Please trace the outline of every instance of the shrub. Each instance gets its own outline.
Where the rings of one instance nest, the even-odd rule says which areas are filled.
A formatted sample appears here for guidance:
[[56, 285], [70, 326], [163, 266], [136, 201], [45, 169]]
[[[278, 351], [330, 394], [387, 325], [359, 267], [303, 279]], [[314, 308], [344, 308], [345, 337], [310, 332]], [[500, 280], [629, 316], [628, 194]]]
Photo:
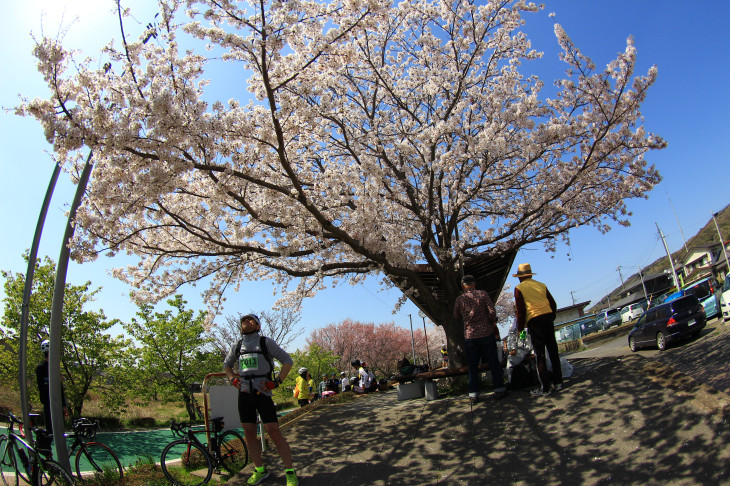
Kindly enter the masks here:
[[129, 420], [129, 425], [137, 427], [149, 428], [153, 427], [157, 425], [157, 420], [153, 417], [136, 417]]
[[87, 418], [93, 421], [98, 421], [99, 425], [102, 430], [118, 430], [124, 428], [121, 419], [117, 417], [103, 416], [90, 416], [85, 418]]

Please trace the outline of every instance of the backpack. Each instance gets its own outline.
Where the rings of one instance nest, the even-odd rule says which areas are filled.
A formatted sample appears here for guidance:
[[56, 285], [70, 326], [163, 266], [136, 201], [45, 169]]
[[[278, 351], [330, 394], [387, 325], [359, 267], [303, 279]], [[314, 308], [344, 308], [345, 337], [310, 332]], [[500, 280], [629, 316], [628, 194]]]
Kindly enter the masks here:
[[[274, 365], [269, 353], [266, 343], [266, 336], [260, 336], [260, 340], [259, 345], [261, 352], [268, 363], [270, 367], [270, 371], [268, 375], [260, 375], [267, 377], [271, 380], [273, 375]], [[236, 351], [236, 355], [239, 356], [241, 351], [243, 339], [240, 339], [237, 344]], [[252, 377], [257, 377], [256, 375]]]

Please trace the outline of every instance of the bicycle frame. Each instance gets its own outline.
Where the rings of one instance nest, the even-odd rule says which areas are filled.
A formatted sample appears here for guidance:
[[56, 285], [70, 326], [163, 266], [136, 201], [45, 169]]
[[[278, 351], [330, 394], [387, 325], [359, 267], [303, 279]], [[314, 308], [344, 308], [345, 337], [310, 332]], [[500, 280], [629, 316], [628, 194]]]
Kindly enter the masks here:
[[[174, 424], [182, 426], [179, 428], [188, 428], [185, 432], [179, 429], [180, 437], [201, 447], [210, 458], [216, 468], [222, 464], [219, 439], [222, 434], [214, 429], [212, 430], [207, 427], [203, 430], [193, 430], [191, 425], [182, 423], [184, 424]], [[203, 443], [197, 436], [197, 435], [205, 433], [209, 440], [207, 443]]]
[[[10, 419], [7, 434], [8, 447], [15, 446], [19, 456], [15, 464], [16, 474], [21, 477], [25, 476], [30, 480], [31, 484], [36, 484], [38, 479], [39, 469], [40, 463], [45, 464], [45, 460], [42, 458], [42, 454], [32, 446], [22, 437], [13, 430], [14, 423]], [[20, 468], [24, 470], [22, 475]], [[25, 457], [21, 454], [25, 452]]]

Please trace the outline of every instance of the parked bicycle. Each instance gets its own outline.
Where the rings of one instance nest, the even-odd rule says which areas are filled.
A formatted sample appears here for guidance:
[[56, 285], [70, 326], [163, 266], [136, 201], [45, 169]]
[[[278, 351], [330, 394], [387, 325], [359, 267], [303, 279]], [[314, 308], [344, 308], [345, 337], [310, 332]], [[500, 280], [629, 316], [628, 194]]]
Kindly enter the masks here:
[[[57, 462], [41, 453], [38, 449], [33, 447], [21, 436], [14, 433], [14, 426], [22, 422], [10, 412], [6, 414], [1, 414], [0, 418], [8, 423], [7, 435], [0, 435], [0, 477], [5, 486], [17, 486], [21, 483], [40, 486], [51, 485], [67, 486], [75, 484], [73, 478]], [[37, 431], [43, 429], [33, 429]]]
[[[224, 424], [222, 417], [212, 418], [212, 430], [200, 429], [194, 430], [190, 423], [177, 423], [173, 420], [170, 427], [174, 435], [178, 438], [167, 445], [161, 453], [161, 467], [164, 474], [173, 485], [196, 486], [207, 484], [210, 480], [214, 471], [219, 472], [223, 468], [230, 476], [241, 470], [248, 463], [248, 451], [245, 443], [240, 434], [232, 430], [223, 432]], [[203, 444], [195, 435], [211, 432], [210, 444]]]
[[[69, 451], [69, 460], [75, 456], [74, 462], [76, 475], [82, 481], [86, 476], [91, 475], [108, 483], [121, 480], [123, 476], [123, 468], [117, 456], [108, 446], [93, 440], [99, 428], [99, 423], [85, 418], [80, 418], [73, 421], [72, 426], [74, 434], [70, 435], [66, 434], [65, 437], [74, 439]], [[51, 451], [50, 446], [53, 436], [42, 429], [34, 429], [38, 443], [37, 450], [51, 459]], [[48, 444], [48, 447], [41, 447], [40, 444]]]

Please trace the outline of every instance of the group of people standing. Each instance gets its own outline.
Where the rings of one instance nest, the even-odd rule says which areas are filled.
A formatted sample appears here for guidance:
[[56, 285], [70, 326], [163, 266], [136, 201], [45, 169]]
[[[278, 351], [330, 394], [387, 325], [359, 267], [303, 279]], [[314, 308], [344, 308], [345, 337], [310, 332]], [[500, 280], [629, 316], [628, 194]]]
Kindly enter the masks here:
[[[257, 437], [257, 413], [284, 464], [287, 486], [297, 486], [299, 482], [293, 466], [291, 450], [279, 427], [272, 391], [286, 379], [293, 365], [293, 359], [273, 339], [259, 335], [261, 324], [257, 315], [249, 314], [240, 319], [241, 339], [232, 345], [224, 361], [224, 370], [232, 385], [238, 389], [238, 410], [250, 456], [255, 467], [247, 484], [254, 486], [265, 480], [271, 474], [263, 464], [261, 447]], [[520, 264], [515, 275], [520, 281], [514, 291], [516, 316], [513, 328], [517, 340], [526, 341], [526, 329], [534, 347], [540, 386], [532, 391], [532, 395], [549, 395], [552, 387], [559, 391], [562, 386], [562, 376], [553, 322], [555, 318], [556, 304], [546, 285], [535, 280], [529, 264]], [[489, 364], [494, 384], [494, 399], [501, 399], [507, 394], [502, 370], [497, 353], [498, 330], [496, 324], [496, 312], [493, 302], [485, 291], [477, 290], [475, 278], [469, 274], [462, 278], [463, 294], [457, 298], [454, 310], [454, 318], [463, 321], [468, 368], [469, 397], [475, 402], [479, 396], [479, 362], [484, 357]], [[356, 393], [367, 393], [377, 389], [377, 382], [372, 372], [359, 360], [352, 360], [351, 365], [358, 375], [351, 382], [342, 371], [340, 380], [323, 376], [324, 389], [338, 388], [341, 392], [351, 386]], [[302, 407], [316, 396], [314, 381], [306, 368], [299, 368], [296, 381], [297, 399]], [[548, 370], [546, 364], [546, 348], [552, 364], [552, 375]], [[273, 359], [279, 361], [281, 368], [275, 377]], [[445, 348], [442, 353], [444, 364], [449, 361]], [[509, 351], [510, 357], [519, 355], [516, 348]], [[511, 372], [508, 358], [508, 380]], [[233, 372], [237, 362], [239, 371]]]
[[[551, 394], [551, 387], [559, 391], [562, 387], [562, 375], [557, 343], [554, 331], [554, 323], [557, 307], [554, 299], [545, 284], [534, 279], [530, 264], [519, 264], [517, 273], [512, 276], [518, 278], [520, 282], [516, 287], [514, 293], [516, 315], [511, 331], [512, 337], [508, 337], [508, 348], [509, 352], [507, 370], [508, 380], [512, 380], [512, 371], [533, 349], [535, 354], [539, 386], [530, 392], [534, 396], [545, 396]], [[457, 298], [454, 309], [454, 318], [463, 322], [468, 369], [469, 396], [473, 403], [479, 400], [480, 381], [479, 364], [483, 358], [489, 365], [494, 386], [494, 398], [498, 401], [507, 395], [503, 373], [497, 350], [497, 343], [499, 336], [495, 306], [486, 291], [476, 289], [476, 279], [470, 275], [465, 275], [461, 281], [464, 292]], [[546, 349], [552, 366], [552, 373], [548, 370], [546, 359]]]

